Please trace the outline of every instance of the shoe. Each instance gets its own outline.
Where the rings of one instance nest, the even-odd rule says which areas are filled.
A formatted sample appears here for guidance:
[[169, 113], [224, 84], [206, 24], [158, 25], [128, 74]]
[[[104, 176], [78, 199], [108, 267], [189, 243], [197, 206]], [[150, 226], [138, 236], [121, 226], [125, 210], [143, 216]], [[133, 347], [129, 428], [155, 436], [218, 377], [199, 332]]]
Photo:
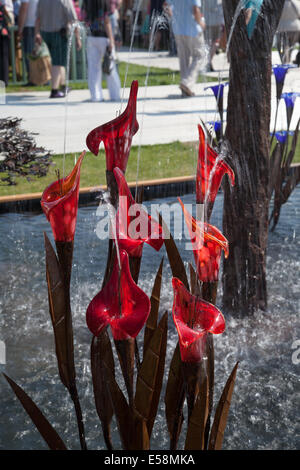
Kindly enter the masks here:
[[65, 93], [61, 92], [63, 91], [57, 90], [52, 90], [49, 98], [61, 98], [65, 97]]
[[66, 85], [62, 85], [60, 88], [60, 91], [64, 93], [65, 95], [69, 93], [72, 89], [71, 87], [67, 87]]
[[208, 67], [208, 71], [210, 72], [214, 72], [215, 70], [213, 66], [212, 65], [211, 63]]
[[31, 82], [27, 82], [29, 83], [24, 84], [24, 87], [32, 87], [37, 86], [33, 83]]
[[191, 91], [188, 87], [183, 84], [180, 84], [179, 87], [181, 89], [182, 93], [184, 96], [188, 96], [190, 97], [195, 96], [195, 93]]

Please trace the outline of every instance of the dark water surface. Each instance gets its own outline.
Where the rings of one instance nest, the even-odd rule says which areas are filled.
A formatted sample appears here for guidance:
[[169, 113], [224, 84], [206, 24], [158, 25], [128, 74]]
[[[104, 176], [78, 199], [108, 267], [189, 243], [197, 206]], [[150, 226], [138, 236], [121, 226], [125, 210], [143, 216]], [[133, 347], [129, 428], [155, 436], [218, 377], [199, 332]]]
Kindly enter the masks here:
[[[299, 449], [299, 368], [293, 345], [296, 340], [300, 340], [299, 322], [300, 302], [300, 188], [298, 188], [284, 207], [277, 230], [269, 236], [268, 266], [269, 309], [266, 313], [259, 312], [249, 318], [233, 318], [226, 314], [226, 333], [215, 338], [216, 360], [216, 380], [215, 401], [219, 398], [222, 388], [236, 361], [240, 361], [236, 385], [224, 441], [223, 449]], [[19, 383], [36, 402], [70, 448], [78, 449], [79, 445], [72, 404], [58, 377], [51, 322], [49, 318], [43, 242], [43, 231], [51, 235], [50, 227], [43, 214], [6, 214], [0, 216], [0, 337], [6, 346], [6, 365], [0, 365], [0, 369]], [[95, 232], [99, 218], [96, 214], [96, 206], [79, 209], [75, 242], [74, 263], [72, 278], [72, 301], [78, 386], [86, 425], [87, 442], [90, 449], [104, 449], [101, 427], [95, 409], [92, 391], [89, 359], [91, 335], [85, 324], [85, 311], [90, 301], [100, 288], [106, 261], [107, 241], [99, 241]], [[0, 449], [46, 449], [47, 447], [9, 388], [3, 377], [0, 377]], [[140, 279], [140, 286], [150, 295], [156, 271], [164, 251], [157, 253], [145, 244]], [[151, 448], [156, 449], [168, 449], [163, 400], [153, 434]], [[165, 259], [161, 312], [172, 307], [171, 269]], [[171, 357], [177, 340], [170, 314], [167, 364]], [[222, 196], [218, 195], [212, 220], [215, 225], [222, 227]], [[193, 261], [192, 252], [184, 250], [184, 241], [177, 242], [185, 262]], [[119, 448], [115, 422], [112, 423], [115, 445]], [[184, 203], [194, 203], [194, 195], [182, 197]], [[162, 202], [173, 203], [176, 199], [170, 198]]]

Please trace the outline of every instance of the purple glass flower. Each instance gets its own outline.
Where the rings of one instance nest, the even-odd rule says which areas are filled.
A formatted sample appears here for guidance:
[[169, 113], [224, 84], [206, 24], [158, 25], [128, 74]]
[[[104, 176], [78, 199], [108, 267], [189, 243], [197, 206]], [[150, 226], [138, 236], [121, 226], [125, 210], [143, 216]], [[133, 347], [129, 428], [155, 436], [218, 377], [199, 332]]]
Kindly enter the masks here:
[[284, 99], [286, 107], [287, 117], [287, 125], [289, 131], [290, 123], [291, 121], [294, 108], [294, 105], [297, 97], [300, 96], [300, 93], [296, 92], [290, 92], [288, 93], [282, 93], [281, 98]]
[[224, 83], [221, 83], [217, 85], [205, 87], [204, 90], [211, 89], [213, 92], [216, 99], [217, 100], [223, 98], [224, 88], [227, 84], [228, 86], [228, 82]]
[[289, 134], [290, 135], [292, 136], [295, 133], [291, 131], [289, 131], [289, 132], [285, 130], [283, 130], [275, 132], [275, 136], [278, 142], [282, 144], [286, 144], [285, 143]]
[[207, 124], [208, 124], [212, 127], [213, 127], [214, 130], [217, 135], [218, 135], [218, 134], [221, 130], [221, 121], [219, 120], [215, 121], [207, 121], [206, 125]]
[[204, 90], [211, 89], [213, 92], [216, 99], [217, 105], [221, 120], [222, 123], [223, 121], [223, 100], [224, 88], [227, 84], [228, 86], [228, 82], [224, 83], [220, 83], [217, 85], [205, 87]]
[[296, 66], [297, 65], [287, 64], [282, 64], [278, 65], [275, 65], [272, 67], [276, 81], [277, 82], [281, 84], [283, 84], [285, 79], [286, 74], [290, 68], [295, 68]]

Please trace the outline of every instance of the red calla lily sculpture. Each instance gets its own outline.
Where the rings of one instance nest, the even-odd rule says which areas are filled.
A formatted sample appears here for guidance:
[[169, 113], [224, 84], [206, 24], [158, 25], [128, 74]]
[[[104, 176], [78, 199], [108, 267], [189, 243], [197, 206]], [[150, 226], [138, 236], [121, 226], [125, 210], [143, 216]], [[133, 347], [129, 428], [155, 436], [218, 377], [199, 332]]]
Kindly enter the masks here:
[[[137, 257], [142, 257], [142, 252], [143, 244], [147, 243], [156, 250], [159, 251], [163, 244], [163, 230], [159, 223], [152, 219], [150, 215], [144, 211], [141, 205], [137, 205], [127, 184], [124, 174], [119, 168], [115, 168], [113, 172], [118, 186], [119, 196], [119, 206], [116, 217], [116, 231], [117, 241], [120, 249], [124, 249], [130, 256]], [[139, 214], [130, 213], [130, 209], [134, 209], [133, 205]], [[136, 226], [133, 222], [136, 221]]]
[[181, 356], [183, 362], [199, 363], [203, 358], [206, 340], [208, 333], [217, 334], [223, 333], [225, 329], [225, 320], [220, 310], [215, 306], [191, 294], [179, 279], [173, 277], [172, 282], [174, 293], [174, 298], [172, 314], [175, 325], [178, 333]]
[[136, 103], [138, 87], [138, 81], [133, 81], [131, 85], [130, 95], [126, 109], [120, 116], [96, 128], [89, 133], [86, 139], [87, 146], [91, 152], [97, 156], [98, 154], [101, 141], [103, 141], [106, 154], [106, 162], [107, 170], [112, 171], [115, 167], [119, 167], [125, 174], [126, 169], [133, 136], [135, 135], [139, 128], [139, 125], [136, 119]]
[[205, 282], [213, 282], [218, 280], [219, 270], [222, 251], [223, 250], [226, 258], [228, 257], [229, 251], [228, 241], [220, 231], [215, 226], [202, 222], [196, 220], [185, 208], [180, 198], [178, 198], [182, 208], [193, 246], [193, 251], [199, 280]]
[[199, 136], [199, 149], [197, 169], [196, 180], [196, 202], [199, 204], [203, 204], [206, 202], [213, 206], [217, 194], [224, 174], [227, 173], [233, 186], [235, 182], [235, 176], [233, 171], [229, 165], [221, 159], [217, 152], [208, 144], [205, 131], [202, 125], [198, 124]]
[[120, 250], [120, 266], [116, 255], [113, 269], [110, 278], [102, 290], [93, 298], [88, 307], [86, 314], [86, 319], [88, 327], [95, 336], [98, 336], [107, 325], [110, 325], [114, 339], [117, 340], [123, 340], [136, 337], [145, 323], [149, 315], [151, 306], [149, 298], [133, 280], [130, 272], [128, 255], [124, 250]]
[[44, 212], [51, 225], [55, 241], [58, 242], [70, 242], [74, 240], [77, 216], [80, 179], [80, 173], [81, 165], [85, 154], [85, 150], [79, 158], [71, 173], [66, 177], [58, 180], [54, 182], [45, 189], [42, 195], [41, 201], [41, 205]]

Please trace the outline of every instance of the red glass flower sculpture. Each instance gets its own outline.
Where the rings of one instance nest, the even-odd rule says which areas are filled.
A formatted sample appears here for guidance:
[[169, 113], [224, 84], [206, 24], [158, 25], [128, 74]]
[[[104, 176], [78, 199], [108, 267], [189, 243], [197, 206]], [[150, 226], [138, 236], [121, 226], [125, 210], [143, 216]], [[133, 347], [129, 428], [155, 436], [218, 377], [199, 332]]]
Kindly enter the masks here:
[[225, 320], [220, 310], [213, 305], [191, 294], [179, 279], [173, 277], [172, 282], [174, 292], [173, 311], [172, 309], [173, 318], [178, 334], [182, 362], [190, 362], [197, 363], [202, 360], [205, 348], [205, 344], [207, 333], [220, 334], [224, 332], [225, 328]]
[[86, 314], [87, 325], [91, 332], [97, 337], [108, 324], [111, 327], [113, 336], [115, 340], [123, 340], [136, 337], [146, 321], [150, 311], [150, 301], [147, 295], [136, 284], [133, 280], [130, 272], [128, 255], [124, 250], [120, 250], [120, 258], [121, 270], [116, 256], [111, 276], [109, 280], [104, 287], [94, 298], [89, 305]]
[[55, 241], [58, 242], [69, 242], [74, 240], [76, 224], [79, 192], [80, 174], [81, 165], [85, 154], [85, 150], [79, 158], [71, 173], [66, 177], [58, 180], [54, 182], [45, 189], [42, 195], [41, 201], [41, 205], [44, 212], [51, 225]]
[[136, 117], [136, 102], [138, 87], [138, 81], [133, 81], [131, 85], [130, 95], [126, 109], [120, 116], [96, 128], [89, 133], [86, 140], [87, 146], [91, 152], [97, 156], [98, 154], [101, 141], [103, 141], [106, 154], [106, 162], [107, 170], [112, 171], [115, 167], [119, 167], [125, 174], [133, 135], [138, 131], [139, 127]]
[[198, 276], [201, 281], [206, 282], [212, 282], [218, 280], [219, 269], [222, 249], [224, 250], [225, 257], [228, 257], [229, 252], [228, 241], [216, 227], [207, 223], [196, 221], [194, 217], [186, 210], [180, 198], [178, 198], [182, 208], [193, 246], [193, 250]]
[[[119, 248], [125, 250], [130, 256], [137, 257], [141, 257], [143, 244], [147, 243], [156, 250], [159, 251], [163, 243], [163, 230], [160, 224], [153, 219], [140, 205], [137, 205], [127, 184], [124, 174], [119, 168], [115, 168], [113, 172], [118, 186], [119, 196], [119, 206], [116, 218], [116, 232]], [[130, 214], [133, 204], [137, 210], [138, 214], [133, 214], [134, 211]]]
[[206, 202], [213, 204], [221, 183], [224, 173], [227, 173], [230, 179], [232, 185], [234, 185], [235, 181], [234, 173], [230, 166], [225, 162], [221, 158], [213, 148], [207, 142], [205, 131], [202, 125], [198, 125], [199, 133], [199, 150], [196, 180], [196, 199], [197, 203], [202, 204]]

